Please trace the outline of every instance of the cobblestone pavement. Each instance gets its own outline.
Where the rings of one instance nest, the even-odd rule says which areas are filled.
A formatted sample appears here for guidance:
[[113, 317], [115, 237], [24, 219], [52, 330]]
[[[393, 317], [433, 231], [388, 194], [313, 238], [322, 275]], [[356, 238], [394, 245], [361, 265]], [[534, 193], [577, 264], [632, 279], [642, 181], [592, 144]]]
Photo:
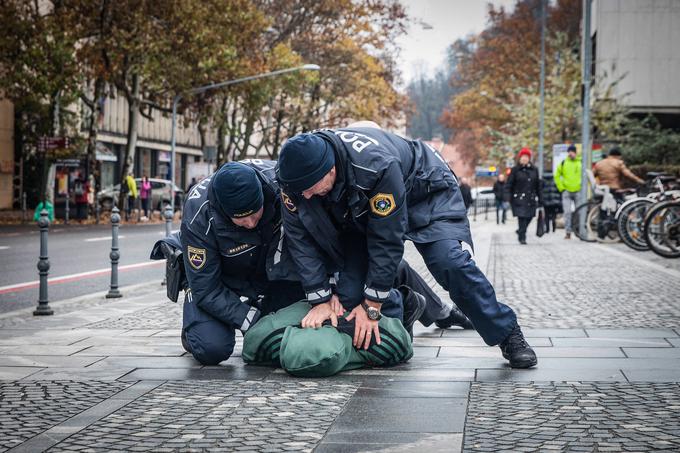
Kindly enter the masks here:
[[[513, 232], [514, 225], [506, 225], [498, 232], [493, 233], [490, 238], [491, 247], [487, 266], [483, 269], [496, 290], [498, 298], [514, 308], [523, 328], [680, 328], [680, 270], [662, 268], [658, 263], [642, 261], [634, 251], [612, 246], [586, 243], [574, 239], [566, 241], [560, 232], [539, 238], [530, 236], [528, 245], [519, 245]], [[437, 285], [413, 247], [407, 247], [405, 257], [436, 289], [442, 299], [449, 300], [447, 293]]]
[[680, 451], [680, 383], [590, 383], [586, 382], [521, 384], [520, 383], [472, 383], [464, 441], [464, 452], [534, 452], [549, 451], [572, 452]]
[[566, 240], [558, 233], [531, 240], [527, 246], [518, 245], [512, 233], [498, 233], [493, 235], [490, 264], [488, 274], [498, 293], [499, 297], [515, 309], [523, 327], [558, 328], [582, 327], [619, 328], [644, 327], [655, 328], [680, 326], [680, 273], [643, 265], [631, 259], [624, 259], [620, 254], [610, 253], [607, 246]]
[[83, 450], [112, 451], [219, 451], [249, 451], [266, 452], [289, 451], [310, 451], [320, 440], [358, 387], [354, 383], [332, 384], [321, 381], [304, 380], [299, 382], [249, 381], [230, 382], [200, 381], [168, 382], [137, 399], [134, 404], [127, 405], [53, 447], [50, 451], [79, 451]]
[[86, 328], [98, 329], [181, 329], [182, 325], [182, 302], [172, 303], [167, 301], [159, 305], [143, 309], [130, 313], [126, 313], [119, 317], [111, 318], [98, 322], [87, 325]]
[[59, 382], [8, 382], [0, 383], [0, 452], [4, 452], [13, 447], [62, 422], [106, 399], [129, 385], [121, 382], [77, 382], [61, 381]]

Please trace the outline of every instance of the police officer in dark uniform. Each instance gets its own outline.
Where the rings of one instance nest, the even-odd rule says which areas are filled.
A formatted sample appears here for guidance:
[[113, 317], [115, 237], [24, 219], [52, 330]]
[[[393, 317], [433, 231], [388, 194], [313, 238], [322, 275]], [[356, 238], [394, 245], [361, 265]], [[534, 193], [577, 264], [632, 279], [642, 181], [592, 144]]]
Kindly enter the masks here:
[[[182, 342], [186, 350], [203, 364], [212, 365], [227, 359], [233, 351], [236, 329], [246, 332], [262, 315], [279, 309], [305, 298], [296, 268], [288, 253], [282, 226], [281, 200], [277, 183], [274, 179], [275, 161], [252, 160], [225, 164], [214, 174], [193, 187], [185, 204], [180, 237], [189, 290], [184, 304]], [[427, 319], [422, 306], [426, 304], [433, 307], [428, 312], [437, 314], [443, 304], [406, 262], [401, 262], [395, 284], [398, 301], [391, 315], [402, 319], [402, 298], [406, 303], [406, 311], [403, 317], [404, 326], [409, 330], [417, 318]], [[346, 278], [338, 273], [338, 287], [342, 293]], [[415, 286], [423, 292], [422, 297], [405, 285]]]
[[[457, 179], [445, 162], [434, 149], [419, 141], [409, 141], [375, 127], [350, 127], [343, 129], [301, 134], [289, 139], [281, 149], [277, 172], [284, 208], [284, 221], [290, 252], [297, 265], [308, 300], [319, 305], [331, 298], [332, 290], [327, 274], [347, 261], [365, 260], [363, 268], [355, 273], [361, 291], [354, 299], [358, 341], [378, 335], [377, 324], [366, 316], [370, 308], [379, 310], [390, 297], [389, 291], [403, 253], [405, 238], [413, 241], [433, 276], [472, 322], [487, 344], [499, 346], [512, 367], [525, 368], [537, 365], [536, 355], [525, 340], [512, 309], [497, 300], [493, 287], [473, 261], [471, 233]], [[315, 306], [310, 312], [323, 317], [326, 313], [325, 308]]]
[[206, 365], [213, 365], [227, 359], [233, 351], [236, 329], [246, 332], [262, 315], [305, 298], [295, 269], [286, 253], [282, 253], [281, 214], [278, 187], [273, 178], [275, 162], [266, 161], [228, 163], [193, 187], [185, 204], [181, 230], [181, 242], [188, 283], [190, 290], [184, 304], [182, 340], [185, 348], [200, 362]]

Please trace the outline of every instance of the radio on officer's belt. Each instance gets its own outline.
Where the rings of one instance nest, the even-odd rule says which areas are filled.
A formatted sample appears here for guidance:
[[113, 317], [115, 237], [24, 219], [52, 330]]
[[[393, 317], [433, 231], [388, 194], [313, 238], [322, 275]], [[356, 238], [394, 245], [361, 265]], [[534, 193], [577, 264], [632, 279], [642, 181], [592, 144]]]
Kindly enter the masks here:
[[174, 302], [178, 301], [180, 290], [185, 290], [189, 287], [184, 267], [183, 254], [179, 237], [179, 233], [176, 233], [156, 242], [151, 253], [150, 259], [157, 260], [166, 259], [166, 291], [168, 299]]

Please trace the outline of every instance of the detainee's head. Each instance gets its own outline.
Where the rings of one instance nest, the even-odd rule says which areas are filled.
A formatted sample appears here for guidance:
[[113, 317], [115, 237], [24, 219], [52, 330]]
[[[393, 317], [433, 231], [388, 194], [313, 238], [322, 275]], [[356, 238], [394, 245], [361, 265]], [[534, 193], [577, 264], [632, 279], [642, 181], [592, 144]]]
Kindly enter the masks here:
[[280, 151], [278, 163], [278, 178], [284, 190], [302, 194], [307, 199], [317, 196], [324, 196], [332, 190], [336, 179], [335, 156], [331, 145], [324, 139], [314, 134], [304, 133], [287, 140]]
[[223, 212], [228, 216], [235, 225], [249, 229], [255, 228], [262, 217], [264, 198], [261, 183], [254, 169], [240, 162], [229, 162], [221, 167], [214, 176], [212, 182], [212, 188], [214, 196]]
[[622, 158], [622, 154], [621, 150], [617, 147], [615, 147], [611, 149], [608, 154], [609, 156], [615, 158], [620, 159]]

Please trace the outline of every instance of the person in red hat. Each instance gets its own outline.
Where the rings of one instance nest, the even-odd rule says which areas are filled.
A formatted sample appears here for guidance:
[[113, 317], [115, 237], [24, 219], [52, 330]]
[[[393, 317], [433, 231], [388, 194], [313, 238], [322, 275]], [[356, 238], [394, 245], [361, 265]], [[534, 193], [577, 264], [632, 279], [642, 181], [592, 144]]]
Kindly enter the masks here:
[[513, 167], [504, 189], [505, 189], [505, 200], [510, 202], [513, 214], [518, 220], [519, 227], [517, 233], [520, 244], [526, 244], [526, 230], [532, 219], [535, 216], [537, 207], [543, 206], [541, 183], [538, 170], [531, 162], [532, 153], [530, 149], [525, 147], [520, 150], [517, 156], [518, 160], [518, 164]]

